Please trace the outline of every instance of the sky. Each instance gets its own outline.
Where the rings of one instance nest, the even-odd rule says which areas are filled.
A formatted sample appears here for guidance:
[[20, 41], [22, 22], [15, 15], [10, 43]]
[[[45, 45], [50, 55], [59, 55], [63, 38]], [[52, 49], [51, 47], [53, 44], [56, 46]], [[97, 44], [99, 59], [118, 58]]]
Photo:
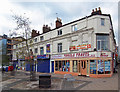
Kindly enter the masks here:
[[17, 15], [21, 15], [27, 17], [28, 17], [31, 22], [30, 26], [32, 30], [33, 29], [40, 31], [41, 34], [42, 32], [42, 28], [44, 24], [46, 24], [52, 28], [52, 29], [55, 28], [55, 23], [56, 17], [58, 17], [62, 19], [62, 23], [65, 24], [73, 21], [90, 15], [93, 9], [100, 7], [101, 7], [102, 13], [105, 14], [110, 14], [112, 19], [113, 27], [115, 35], [116, 41], [118, 44], [118, 1], [116, 0], [114, 2], [111, 0], [110, 2], [109, 0], [102, 2], [101, 0], [93, 2], [92, 2], [89, 0], [71, 0], [68, 2], [64, 0], [60, 0], [59, 2], [54, 0], [47, 2], [49, 1], [43, 0], [45, 1], [31, 0], [20, 0], [12, 0], [6, 1], [8, 0], [3, 0], [0, 4], [0, 20], [1, 18], [0, 27], [0, 35], [7, 34], [9, 37], [9, 34], [13, 32], [18, 32], [16, 33], [21, 34], [25, 31], [20, 30], [18, 31], [15, 30], [16, 26], [16, 24], [14, 20], [13, 19], [12, 15], [16, 14]]

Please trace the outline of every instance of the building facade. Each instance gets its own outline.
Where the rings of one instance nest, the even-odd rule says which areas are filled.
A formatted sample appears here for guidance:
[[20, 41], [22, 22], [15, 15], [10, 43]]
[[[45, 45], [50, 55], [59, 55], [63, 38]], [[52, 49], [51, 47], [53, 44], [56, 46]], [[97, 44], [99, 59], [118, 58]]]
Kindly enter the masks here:
[[[61, 19], [57, 18], [56, 23], [56, 28], [52, 29], [46, 25], [43, 26], [43, 33], [37, 36], [30, 38], [28, 41], [30, 48], [33, 52], [33, 55], [36, 56], [37, 62], [38, 60], [37, 56], [41, 56], [48, 55], [50, 56], [50, 63], [45, 67], [50, 67], [50, 72], [52, 72], [62, 74], [82, 75], [84, 75], [92, 77], [108, 77], [112, 76], [114, 67], [115, 57], [115, 47], [116, 45], [113, 27], [112, 24], [111, 16], [108, 14], [102, 14], [102, 13], [99, 7], [99, 9], [95, 11], [93, 10], [91, 14], [91, 15], [85, 17], [71, 22], [63, 25]], [[17, 58], [17, 53], [18, 53], [24, 49], [25, 51], [26, 44], [25, 46], [25, 41], [22, 42], [13, 46], [14, 50], [13, 49], [13, 54], [14, 58]], [[44, 62], [43, 56], [41, 62]], [[39, 64], [38, 63], [37, 68], [39, 68]], [[23, 56], [19, 57], [20, 58]]]

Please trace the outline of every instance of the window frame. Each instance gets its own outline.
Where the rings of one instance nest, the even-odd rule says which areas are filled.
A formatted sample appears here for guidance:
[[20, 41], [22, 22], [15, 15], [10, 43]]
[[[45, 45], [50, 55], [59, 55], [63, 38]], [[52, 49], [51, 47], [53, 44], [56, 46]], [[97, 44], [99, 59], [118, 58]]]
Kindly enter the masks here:
[[57, 51], [58, 53], [62, 52], [62, 43], [58, 43], [57, 46]]
[[[73, 24], [75, 25], [72, 25], [72, 30], [73, 32], [79, 30], [78, 29], [78, 28], [77, 24]], [[78, 30], [76, 30], [76, 29], [77, 29]]]
[[101, 26], [105, 26], [105, 18], [101, 18]]
[[[40, 47], [40, 51], [40, 55], [44, 55], [44, 47]], [[41, 51], [42, 51], [41, 48], [43, 48], [43, 54]]]
[[56, 32], [58, 32], [58, 36], [61, 35], [62, 35], [62, 29], [61, 29]]
[[[110, 45], [109, 47], [110, 41], [109, 34], [96, 34], [96, 45], [97, 51], [107, 51], [110, 49]], [[108, 40], [107, 40], [103, 39], [105, 40], [101, 39], [97, 39], [97, 36], [104, 36], [108, 37]], [[103, 45], [105, 46], [107, 44], [107, 48], [103, 49], [102, 46], [102, 42], [105, 42], [106, 44]], [[98, 41], [100, 41], [100, 49], [98, 50]], [[106, 42], [107, 42], [108, 43], [106, 43]]]
[[38, 53], [38, 48], [35, 48], [34, 51], [36, 53]]
[[44, 40], [44, 36], [40, 36], [40, 41], [43, 41]]

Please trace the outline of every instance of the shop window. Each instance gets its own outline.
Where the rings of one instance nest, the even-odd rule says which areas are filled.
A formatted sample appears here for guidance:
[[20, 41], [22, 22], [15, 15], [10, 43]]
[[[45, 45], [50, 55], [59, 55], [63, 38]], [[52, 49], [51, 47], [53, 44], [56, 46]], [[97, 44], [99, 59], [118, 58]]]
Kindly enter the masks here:
[[66, 71], [66, 66], [65, 61], [62, 61], [62, 71]]
[[59, 71], [62, 71], [62, 64], [60, 60], [59, 63]]
[[70, 61], [68, 59], [66, 62], [66, 72], [70, 72]]
[[96, 60], [90, 60], [90, 74], [96, 74]]
[[98, 73], [99, 74], [104, 74], [104, 61], [102, 60], [98, 60], [98, 71], [97, 69]]
[[78, 72], [77, 69], [77, 60], [74, 60], [73, 63], [73, 72]]
[[111, 73], [110, 70], [111, 72], [110, 67], [110, 61], [106, 61], [104, 62], [105, 64], [105, 74], [110, 74]]
[[58, 71], [58, 61], [55, 61], [55, 70]]

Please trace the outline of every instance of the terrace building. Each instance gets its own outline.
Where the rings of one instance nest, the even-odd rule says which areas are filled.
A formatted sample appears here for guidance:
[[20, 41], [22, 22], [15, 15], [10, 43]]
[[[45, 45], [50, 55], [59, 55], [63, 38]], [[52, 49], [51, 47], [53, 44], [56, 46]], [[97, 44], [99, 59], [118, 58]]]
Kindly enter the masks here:
[[[115, 61], [115, 56], [116, 52], [115, 47], [116, 49], [116, 44], [113, 27], [112, 22], [112, 20], [110, 14], [102, 14], [101, 10], [96, 8], [97, 9], [92, 11], [91, 15], [82, 18], [63, 25], [62, 24], [62, 20], [59, 18], [57, 18], [56, 23], [56, 28], [52, 29], [46, 25], [43, 26], [43, 33], [41, 34], [37, 34], [36, 36], [32, 36], [32, 38], [28, 39], [28, 43], [30, 47], [30, 51], [32, 51], [34, 56], [36, 57], [37, 63], [35, 66], [36, 71], [39, 72], [52, 72], [62, 74], [83, 75], [89, 76], [92, 77], [111, 77], [113, 73]], [[14, 45], [13, 46], [14, 50], [13, 51], [13, 57], [17, 59], [17, 54], [24, 49], [25, 51], [26, 44], [25, 46], [25, 41], [23, 41], [18, 44]], [[21, 58], [22, 60], [22, 56], [19, 55], [19, 59]], [[26, 62], [26, 71], [28, 66]], [[26, 56], [24, 53], [24, 60]]]

